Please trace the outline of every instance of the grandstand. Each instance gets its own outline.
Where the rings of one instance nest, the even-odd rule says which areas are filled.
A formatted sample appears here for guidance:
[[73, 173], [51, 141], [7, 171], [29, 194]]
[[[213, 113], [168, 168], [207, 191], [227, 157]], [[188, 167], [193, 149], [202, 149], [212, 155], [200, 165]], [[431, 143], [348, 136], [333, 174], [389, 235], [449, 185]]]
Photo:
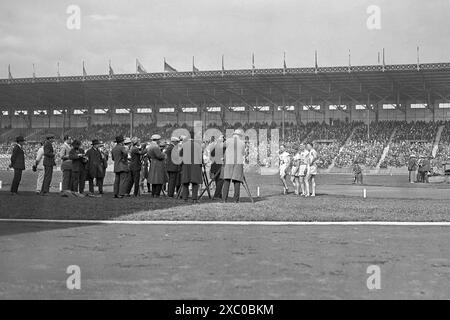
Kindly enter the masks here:
[[95, 138], [111, 142], [118, 133], [127, 136], [136, 135], [145, 140], [157, 132], [167, 139], [175, 128], [190, 128], [195, 121], [202, 121], [204, 129], [214, 127], [221, 129], [241, 127], [262, 129], [281, 128], [281, 140], [293, 151], [300, 142], [313, 141], [320, 155], [319, 167], [324, 170], [347, 170], [356, 160], [365, 170], [403, 168], [412, 153], [433, 156], [436, 170], [442, 169], [442, 163], [450, 159], [450, 104], [447, 99], [449, 95], [447, 84], [450, 80], [450, 63], [434, 63], [430, 64], [405, 65], [264, 69], [105, 75], [11, 79], [0, 80], [0, 140], [3, 156], [0, 160], [0, 167], [4, 168], [10, 144], [17, 135], [22, 135], [32, 143], [28, 148], [30, 161], [43, 136], [50, 132], [60, 136], [68, 134], [84, 141]]

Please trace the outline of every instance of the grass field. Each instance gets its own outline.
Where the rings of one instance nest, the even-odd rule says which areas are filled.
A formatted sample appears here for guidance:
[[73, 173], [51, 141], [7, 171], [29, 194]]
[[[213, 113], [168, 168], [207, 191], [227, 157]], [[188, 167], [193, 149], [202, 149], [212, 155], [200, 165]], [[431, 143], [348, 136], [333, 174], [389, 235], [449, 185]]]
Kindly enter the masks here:
[[[224, 220], [279, 221], [450, 221], [448, 210], [450, 203], [450, 186], [446, 184], [433, 185], [417, 184], [409, 184], [404, 176], [366, 176], [364, 187], [352, 185], [352, 177], [348, 175], [318, 175], [318, 197], [305, 199], [292, 194], [282, 196], [280, 184], [277, 176], [268, 176], [250, 175], [247, 178], [256, 203], [251, 203], [246, 192], [242, 189], [243, 198], [241, 204], [213, 202], [205, 195], [200, 204], [185, 203], [184, 201], [163, 197], [155, 200], [146, 194], [138, 198], [114, 199], [111, 193], [107, 193], [101, 198], [63, 198], [58, 195], [60, 177], [58, 171], [54, 178], [54, 193], [49, 197], [39, 197], [33, 193], [35, 174], [26, 171], [23, 179], [21, 196], [13, 197], [8, 193], [8, 183], [12, 177], [12, 172], [4, 172], [0, 173], [0, 180], [4, 181], [0, 197], [0, 218], [70, 219], [119, 220]], [[112, 175], [107, 176], [107, 192], [111, 191]], [[363, 199], [363, 188], [367, 189], [367, 198]], [[257, 186], [260, 188], [260, 197], [256, 197]]]

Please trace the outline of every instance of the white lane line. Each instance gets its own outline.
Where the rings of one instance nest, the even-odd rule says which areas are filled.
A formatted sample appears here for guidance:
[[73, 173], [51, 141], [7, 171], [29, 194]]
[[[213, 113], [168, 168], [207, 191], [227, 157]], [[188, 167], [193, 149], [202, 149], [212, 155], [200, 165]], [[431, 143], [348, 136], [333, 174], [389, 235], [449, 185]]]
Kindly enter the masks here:
[[70, 224], [113, 224], [136, 225], [250, 225], [273, 226], [444, 226], [446, 227], [450, 226], [450, 222], [406, 222], [384, 221], [332, 221], [328, 222], [324, 221], [314, 221], [310, 222], [302, 221], [297, 222], [281, 221], [167, 221], [163, 220], [155, 221], [142, 221], [110, 220], [60, 220], [38, 219], [0, 219], [0, 222], [35, 223], [47, 223]]

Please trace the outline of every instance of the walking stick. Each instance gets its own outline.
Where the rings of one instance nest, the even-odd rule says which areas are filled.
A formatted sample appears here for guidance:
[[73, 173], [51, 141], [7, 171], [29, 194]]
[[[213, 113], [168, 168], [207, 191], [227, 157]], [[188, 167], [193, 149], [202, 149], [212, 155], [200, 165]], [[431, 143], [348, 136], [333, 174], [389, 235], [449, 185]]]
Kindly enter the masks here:
[[254, 200], [251, 194], [250, 190], [248, 186], [248, 184], [246, 180], [245, 175], [243, 177], [243, 185], [247, 192], [250, 198], [252, 203], [254, 203]]

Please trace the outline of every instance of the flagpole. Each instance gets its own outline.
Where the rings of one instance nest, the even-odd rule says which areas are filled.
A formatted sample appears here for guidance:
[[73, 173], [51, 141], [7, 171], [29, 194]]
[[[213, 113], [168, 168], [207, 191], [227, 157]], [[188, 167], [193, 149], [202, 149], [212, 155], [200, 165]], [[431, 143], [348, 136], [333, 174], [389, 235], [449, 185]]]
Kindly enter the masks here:
[[224, 54], [222, 54], [222, 78], [224, 75]]
[[318, 63], [317, 50], [315, 50], [315, 72], [317, 75], [318, 71]]
[[350, 74], [351, 70], [351, 51], [349, 48], [349, 58], [348, 56], [349, 60], [349, 66], [348, 71]]
[[419, 46], [417, 46], [417, 71], [420, 71], [420, 57]]

